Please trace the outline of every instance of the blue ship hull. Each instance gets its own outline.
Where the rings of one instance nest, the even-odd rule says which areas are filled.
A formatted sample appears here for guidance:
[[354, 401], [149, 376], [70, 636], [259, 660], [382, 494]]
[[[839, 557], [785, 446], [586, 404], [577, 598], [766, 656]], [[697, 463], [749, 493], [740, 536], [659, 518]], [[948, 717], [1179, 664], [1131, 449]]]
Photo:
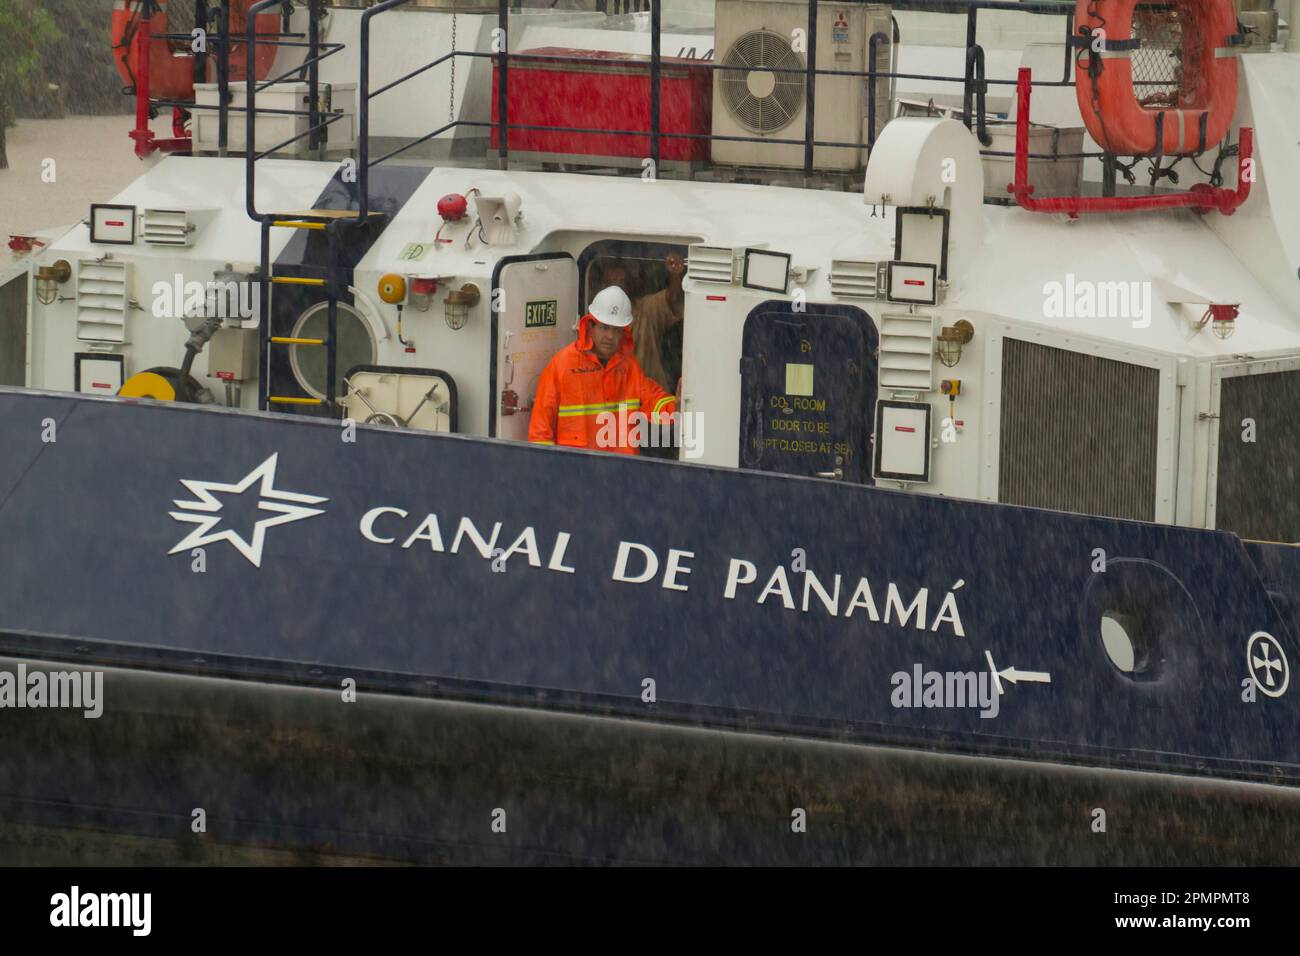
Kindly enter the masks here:
[[[0, 845], [12, 861], [87, 859], [303, 860], [727, 862], [1243, 863], [1291, 861], [1300, 814], [1300, 736], [1288, 671], [1252, 666], [1248, 645], [1262, 632], [1290, 668], [1299, 577], [1293, 548], [1245, 543], [1229, 534], [905, 494], [834, 482], [359, 426], [352, 442], [333, 421], [0, 389], [0, 653], [57, 669], [106, 669], [101, 718], [68, 711], [1, 708]], [[995, 707], [932, 706], [919, 687], [928, 672], [978, 674], [1002, 687]], [[1139, 622], [1141, 671], [1120, 672], [1098, 636], [1104, 613]]]

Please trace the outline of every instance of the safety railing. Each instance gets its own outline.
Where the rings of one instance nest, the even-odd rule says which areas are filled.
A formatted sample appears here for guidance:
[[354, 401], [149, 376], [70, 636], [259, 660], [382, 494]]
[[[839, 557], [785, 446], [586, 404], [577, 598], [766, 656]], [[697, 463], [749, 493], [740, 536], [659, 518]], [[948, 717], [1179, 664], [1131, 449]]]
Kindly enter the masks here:
[[[816, 77], [857, 77], [867, 81], [867, 149], [874, 146], [879, 106], [874, 80], [881, 78], [960, 84], [963, 92], [962, 121], [977, 133], [986, 155], [1014, 158], [1015, 152], [986, 149], [992, 142], [986, 127], [986, 100], [990, 86], [1016, 87], [1017, 79], [989, 78], [985, 75], [985, 52], [977, 42], [980, 11], [998, 11], [1060, 17], [1064, 20], [1061, 80], [1035, 80], [1038, 86], [1072, 86], [1071, 70], [1075, 4], [1069, 2], [997, 0], [896, 0], [888, 5], [894, 9], [962, 15], [966, 18], [966, 61], [963, 76], [915, 73], [878, 69], [880, 44], [900, 41], [896, 20], [892, 36], [878, 32], [869, 37], [867, 70], [843, 70], [817, 67], [818, 0], [807, 0], [805, 68], [761, 68], [771, 74], [799, 74], [805, 77], [804, 134], [801, 138], [677, 132], [663, 129], [660, 93], [663, 67], [662, 40], [662, 0], [644, 0], [650, 16], [650, 80], [649, 129], [560, 126], [509, 122], [508, 109], [511, 64], [539, 59], [528, 54], [510, 52], [509, 38], [510, 0], [498, 0], [497, 52], [452, 51], [376, 89], [370, 89], [371, 23], [376, 16], [409, 4], [410, 0], [384, 0], [364, 12], [361, 24], [358, 173], [364, 203], [369, 169], [443, 134], [461, 127], [495, 129], [499, 162], [507, 166], [510, 154], [509, 136], [512, 131], [528, 131], [639, 136], [648, 139], [648, 159], [659, 169], [664, 140], [698, 140], [803, 146], [803, 175], [814, 175], [816, 148], [864, 149], [864, 143], [817, 139], [814, 134], [817, 114]], [[457, 57], [493, 59], [497, 67], [496, 121], [455, 119], [372, 160], [369, 153], [370, 100]], [[544, 58], [548, 63], [608, 65], [609, 59], [548, 53]], [[693, 68], [748, 73], [757, 68], [701, 61], [692, 64]], [[1036, 159], [1102, 158], [1103, 152], [1031, 154]]]
[[[161, 10], [156, 0], [140, 0], [135, 12], [139, 22], [132, 41], [136, 47], [140, 73], [133, 90], [137, 97], [138, 128], [131, 134], [145, 154], [158, 149], [173, 151], [193, 148], [192, 137], [184, 136], [183, 120], [195, 111], [213, 111], [219, 114], [217, 152], [221, 157], [229, 154], [229, 114], [249, 112], [249, 108], [232, 106], [230, 55], [233, 49], [248, 42], [246, 34], [231, 32], [231, 0], [195, 0], [195, 25], [204, 32], [203, 50], [195, 53], [195, 83], [207, 80], [209, 59], [216, 67], [217, 103], [209, 104], [186, 100], [150, 97], [149, 83], [150, 44], [159, 42], [192, 44], [196, 37], [189, 33], [153, 33], [149, 28], [150, 19]], [[307, 47], [306, 60], [277, 77], [261, 84], [259, 90], [295, 75], [309, 84], [309, 104], [306, 110], [258, 110], [263, 115], [307, 116], [310, 128], [302, 135], [311, 137], [310, 149], [320, 147], [321, 116], [329, 115], [334, 122], [345, 114], [341, 111], [326, 113], [319, 110], [319, 62], [342, 49], [344, 44], [322, 42], [318, 31], [325, 0], [309, 0], [309, 26], [306, 33], [289, 33], [289, 5], [282, 0], [275, 0], [270, 4], [258, 4], [258, 11], [278, 4], [284, 12], [281, 32], [256, 34], [255, 46]], [[175, 140], [155, 140], [148, 126], [148, 119], [157, 108], [173, 109]], [[301, 136], [272, 148], [278, 150], [297, 141]], [[216, 13], [216, 33], [207, 29]], [[255, 22], [250, 11], [250, 33]]]
[[[345, 49], [344, 44], [324, 42], [320, 36], [319, 22], [324, 0], [308, 0], [308, 32], [306, 41], [284, 40], [275, 42], [276, 46], [305, 47], [307, 55], [304, 61], [266, 80], [258, 81], [254, 67], [256, 46], [262, 42], [255, 30], [256, 19], [263, 11], [280, 4], [284, 0], [260, 0], [247, 12], [248, 28], [245, 38], [247, 70], [244, 114], [246, 133], [246, 198], [248, 214], [254, 221], [264, 222], [278, 214], [259, 214], [255, 204], [255, 171], [257, 161], [279, 152], [309, 136], [309, 148], [316, 149], [320, 144], [320, 135], [327, 127], [346, 116], [345, 110], [321, 111], [320, 106], [319, 63]], [[308, 110], [263, 110], [256, 106], [257, 94], [301, 75], [305, 72], [308, 86]], [[258, 151], [256, 135], [256, 120], [259, 115], [307, 115], [307, 128], [280, 143]], [[227, 118], [223, 113], [220, 124], [223, 140], [226, 136]], [[224, 13], [228, 18], [228, 0], [223, 0]], [[220, 98], [224, 104], [227, 95], [222, 91]]]

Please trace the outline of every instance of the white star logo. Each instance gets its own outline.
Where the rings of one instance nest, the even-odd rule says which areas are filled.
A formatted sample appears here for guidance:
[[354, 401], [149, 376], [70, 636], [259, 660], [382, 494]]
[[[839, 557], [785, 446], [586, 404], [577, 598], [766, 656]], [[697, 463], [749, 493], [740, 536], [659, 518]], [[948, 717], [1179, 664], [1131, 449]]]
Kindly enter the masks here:
[[[168, 513], [173, 520], [199, 525], [168, 553], [173, 554], [206, 544], [227, 541], [256, 567], [260, 566], [266, 530], [271, 527], [323, 514], [323, 509], [307, 507], [325, 502], [327, 498], [276, 490], [274, 486], [278, 456], [276, 452], [235, 485], [184, 479], [179, 480], [199, 500], [191, 501], [174, 500], [174, 504], [183, 511]], [[241, 494], [260, 481], [258, 510], [276, 514], [256, 522], [251, 541], [246, 541], [231, 529], [209, 534], [221, 520], [222, 503], [213, 496], [213, 492]]]

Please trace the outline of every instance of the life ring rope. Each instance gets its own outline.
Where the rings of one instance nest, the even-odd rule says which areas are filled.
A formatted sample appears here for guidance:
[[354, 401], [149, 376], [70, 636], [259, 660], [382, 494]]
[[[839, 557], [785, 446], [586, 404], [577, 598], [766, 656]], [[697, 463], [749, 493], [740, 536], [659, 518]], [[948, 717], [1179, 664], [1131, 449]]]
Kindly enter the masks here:
[[[1141, 33], [1160, 23], [1141, 0], [1076, 0], [1077, 35], [1070, 37], [1075, 50], [1076, 92], [1082, 118], [1091, 135], [1106, 152], [1118, 155], [1199, 155], [1224, 140], [1229, 131], [1236, 103], [1239, 54], [1244, 41], [1231, 0], [1171, 0], [1162, 25], [1177, 26], [1173, 42], [1147, 43]], [[1173, 77], [1152, 82], [1135, 77], [1135, 56], [1148, 49], [1165, 50], [1176, 63]], [[1135, 87], [1147, 84], [1174, 89], [1140, 95]]]

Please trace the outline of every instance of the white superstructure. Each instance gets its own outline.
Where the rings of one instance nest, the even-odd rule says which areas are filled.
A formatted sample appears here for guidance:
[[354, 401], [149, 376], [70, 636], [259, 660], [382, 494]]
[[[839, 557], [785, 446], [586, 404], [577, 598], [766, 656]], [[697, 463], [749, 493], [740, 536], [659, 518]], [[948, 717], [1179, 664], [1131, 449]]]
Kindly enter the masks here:
[[[1300, 372], [1300, 111], [1300, 52], [1273, 51], [1243, 56], [1235, 129], [1255, 130], [1254, 179], [1250, 201], [1232, 217], [1181, 210], [1066, 219], [985, 202], [985, 173], [976, 136], [955, 119], [904, 116], [885, 125], [868, 164], [863, 188], [853, 192], [725, 182], [440, 166], [424, 169], [354, 268], [340, 314], [350, 352], [339, 360], [340, 378], [354, 365], [437, 370], [455, 382], [460, 433], [523, 440], [537, 372], [572, 329], [588, 298], [599, 258], [621, 256], [650, 266], [670, 247], [687, 255], [681, 381], [682, 411], [703, 416], [701, 463], [756, 467], [744, 449], [763, 448], [762, 467], [813, 475], [856, 463], [862, 479], [926, 494], [1053, 506], [1211, 528], [1219, 522], [1220, 463], [1256, 424], [1290, 416], [1284, 385], [1258, 411], [1236, 419], [1241, 401], [1224, 397], [1242, 377]], [[243, 158], [179, 157], [163, 160], [106, 205], [169, 212], [192, 227], [188, 245], [161, 244], [136, 234], [128, 244], [106, 244], [80, 223], [33, 257], [26, 337], [26, 385], [91, 391], [84, 362], [120, 361], [123, 375], [178, 363], [192, 329], [159, 300], [190, 283], [255, 272], [260, 227], [246, 216]], [[860, 355], [846, 357], [872, 386], [859, 410], [867, 431], [829, 444], [797, 400], [776, 400], [746, 369], [756, 354], [797, 367], [827, 323], [843, 319], [869, 329]], [[267, 160], [258, 163], [256, 206], [262, 211], [312, 210], [348, 161]], [[448, 14], [424, 10], [386, 21], [375, 42], [403, 62], [406, 42], [435, 57], [439, 47], [402, 31], [414, 18], [446, 25]], [[473, 214], [490, 197], [518, 197], [504, 235], [484, 236]], [[405, 99], [373, 116], [376, 137], [413, 135]], [[223, 349], [199, 354], [191, 372], [222, 401]], [[828, 416], [819, 365], [786, 394], [810, 399], [810, 411]], [[458, 17], [458, 37], [485, 49], [495, 18], [479, 14]], [[43, 302], [36, 269], [69, 262], [73, 277]], [[236, 378], [241, 408], [258, 407], [257, 364], [242, 362]], [[756, 335], [769, 320], [797, 327], [793, 354]], [[530, 328], [525, 313], [536, 302], [556, 302], [561, 321], [550, 330]], [[447, 194], [469, 195], [470, 217], [444, 224], [436, 206]], [[530, 13], [523, 36], [549, 46], [559, 21]], [[308, 346], [288, 344], [304, 393], [319, 395], [321, 384], [304, 371]], [[472, 285], [480, 293], [454, 320], [447, 294]], [[399, 304], [384, 302], [384, 277], [401, 276], [409, 288]], [[467, 79], [449, 101], [455, 114], [484, 88]], [[788, 256], [777, 285], [745, 278]], [[272, 262], [301, 234], [272, 230]], [[1041, 56], [1032, 48], [989, 58], [1015, 66]], [[825, 451], [821, 465], [783, 467], [785, 446], [801, 461]], [[255, 330], [268, 317], [229, 318], [227, 329]], [[1236, 307], [1235, 322], [1207, 322], [1212, 307]], [[332, 29], [343, 30], [361, 11], [336, 10]], [[1061, 492], [1056, 457], [1080, 487]], [[604, 15], [559, 14], [580, 27]], [[1043, 103], [1044, 113], [1069, 112], [1060, 97]], [[1291, 461], [1292, 450], [1274, 446], [1271, 461]], [[1070, 436], [1098, 432], [1086, 449]], [[445, 80], [427, 77], [447, 104]], [[906, 28], [898, 62], [907, 70]], [[303, 318], [288, 337], [309, 335]]]

